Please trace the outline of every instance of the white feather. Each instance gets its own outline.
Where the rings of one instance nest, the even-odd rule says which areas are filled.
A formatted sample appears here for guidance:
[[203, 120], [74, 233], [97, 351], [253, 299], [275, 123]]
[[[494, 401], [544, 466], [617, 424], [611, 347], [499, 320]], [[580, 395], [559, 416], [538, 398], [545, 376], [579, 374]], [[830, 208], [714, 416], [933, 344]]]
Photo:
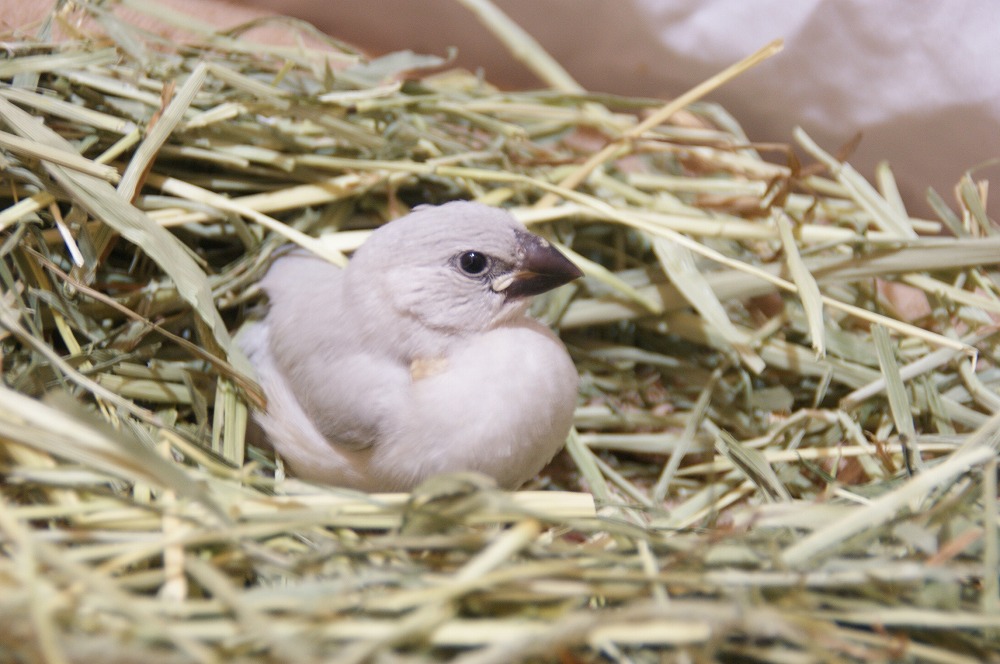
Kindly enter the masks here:
[[[527, 298], [510, 298], [491, 289], [492, 283], [520, 269], [526, 230], [506, 212], [472, 203], [453, 203], [438, 207], [425, 207], [374, 232], [344, 270], [299, 251], [278, 258], [261, 284], [271, 300], [266, 318], [245, 328], [238, 339], [254, 365], [268, 400], [268, 409], [254, 418], [293, 473], [305, 479], [372, 491], [407, 490], [433, 474], [471, 469], [494, 477], [501, 487], [515, 488], [537, 473], [561, 448], [572, 422], [578, 377], [567, 352], [554, 333], [526, 316]], [[478, 278], [462, 273], [454, 259], [470, 249], [491, 256], [491, 273]]]

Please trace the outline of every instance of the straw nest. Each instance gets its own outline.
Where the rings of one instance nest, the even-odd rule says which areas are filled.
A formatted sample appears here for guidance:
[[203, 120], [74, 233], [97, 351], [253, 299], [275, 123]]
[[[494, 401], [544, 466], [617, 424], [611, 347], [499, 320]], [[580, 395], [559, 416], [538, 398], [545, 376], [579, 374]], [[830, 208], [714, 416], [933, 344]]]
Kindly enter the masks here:
[[[100, 5], [68, 6], [31, 37], [9, 36], [0, 68], [2, 385], [0, 389], [0, 660], [21, 662], [458, 661], [873, 661], [974, 662], [1000, 659], [996, 462], [1000, 403], [997, 335], [999, 235], [984, 212], [985, 184], [964, 180], [953, 208], [932, 194], [939, 220], [914, 219], [904, 209], [886, 167], [872, 184], [798, 132], [798, 149], [754, 146], [722, 109], [697, 98], [776, 49], [769, 48], [671, 103], [584, 93], [511, 25], [491, 20], [554, 88], [543, 92], [500, 92], [470, 73], [419, 71], [448, 63], [404, 52], [371, 60], [296, 23], [281, 24], [310, 40], [293, 47], [265, 47], [158, 10], [157, 19], [193, 30], [180, 45], [139, 31]], [[580, 402], [567, 450], [526, 492], [502, 493], [475, 477], [439, 477], [409, 495], [362, 495], [287, 479], [273, 456], [244, 442], [248, 413], [261, 397], [229, 336], [258, 299], [254, 286], [275, 249], [290, 239], [340, 262], [370, 228], [416, 204], [458, 198], [501, 204], [566, 249], [588, 277], [540, 302], [537, 314], [560, 330], [581, 372]], [[59, 43], [48, 38], [53, 25], [72, 35]]]

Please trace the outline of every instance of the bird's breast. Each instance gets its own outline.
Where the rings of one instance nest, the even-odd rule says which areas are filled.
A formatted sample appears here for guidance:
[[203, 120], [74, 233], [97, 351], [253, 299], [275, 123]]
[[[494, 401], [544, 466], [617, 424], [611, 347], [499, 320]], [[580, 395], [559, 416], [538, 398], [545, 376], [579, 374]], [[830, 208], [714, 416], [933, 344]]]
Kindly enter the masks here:
[[[561, 448], [570, 427], [576, 402], [577, 372], [561, 342], [546, 329], [533, 321], [474, 335], [453, 346], [447, 357], [415, 359], [410, 366], [411, 384], [384, 442], [380, 443], [371, 463], [416, 478], [444, 472], [473, 469], [496, 478], [501, 486], [516, 487], [534, 475]], [[407, 477], [393, 478], [392, 483], [406, 484]]]

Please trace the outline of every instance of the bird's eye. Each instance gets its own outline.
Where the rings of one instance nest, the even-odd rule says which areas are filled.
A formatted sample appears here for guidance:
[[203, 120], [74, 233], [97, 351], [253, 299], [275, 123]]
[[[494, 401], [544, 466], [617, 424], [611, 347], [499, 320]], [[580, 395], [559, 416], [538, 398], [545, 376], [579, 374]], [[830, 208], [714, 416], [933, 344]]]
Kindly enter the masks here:
[[480, 275], [486, 271], [489, 265], [489, 257], [482, 253], [474, 251], [469, 251], [462, 254], [458, 257], [458, 264], [462, 271], [469, 275]]

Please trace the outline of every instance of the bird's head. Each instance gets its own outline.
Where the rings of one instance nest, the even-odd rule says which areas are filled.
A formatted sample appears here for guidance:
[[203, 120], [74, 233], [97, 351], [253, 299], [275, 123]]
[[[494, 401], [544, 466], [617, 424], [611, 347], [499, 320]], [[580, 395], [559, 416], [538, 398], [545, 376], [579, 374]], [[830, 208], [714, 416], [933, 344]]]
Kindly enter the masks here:
[[471, 202], [453, 202], [438, 207], [425, 206], [376, 230], [352, 258], [348, 271], [354, 289], [366, 289], [369, 312], [382, 308], [387, 315], [386, 320], [400, 320], [442, 335], [462, 336], [490, 329], [523, 314], [532, 297], [581, 277], [582, 272], [546, 240], [527, 231], [520, 222], [502, 210]]

